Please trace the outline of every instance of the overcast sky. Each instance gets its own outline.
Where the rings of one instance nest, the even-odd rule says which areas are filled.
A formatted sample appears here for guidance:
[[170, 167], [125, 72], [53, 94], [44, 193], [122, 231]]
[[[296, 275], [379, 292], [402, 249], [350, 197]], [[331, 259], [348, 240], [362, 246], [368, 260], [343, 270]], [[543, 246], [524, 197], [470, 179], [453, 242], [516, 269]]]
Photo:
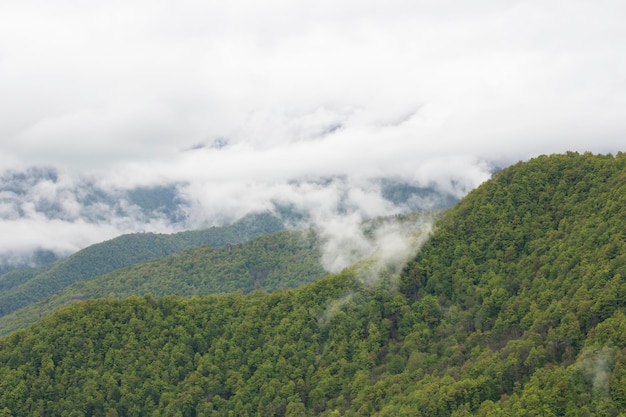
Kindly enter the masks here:
[[626, 3], [622, 0], [568, 1], [358, 0], [231, 0], [227, 1], [173, 0], [24, 0], [0, 2], [0, 171], [38, 165], [54, 166], [70, 178], [89, 175], [108, 187], [128, 187], [169, 182], [187, 182], [184, 192], [208, 217], [223, 212], [243, 214], [242, 204], [263, 209], [269, 196], [302, 201], [315, 200], [323, 190], [289, 185], [288, 180], [305, 180], [338, 175], [350, 179], [343, 186], [356, 188], [355, 203], [364, 202], [366, 214], [376, 215], [390, 210], [361, 183], [375, 177], [393, 176], [424, 184], [454, 180], [465, 191], [485, 180], [491, 165], [501, 166], [544, 153], [573, 151], [614, 152], [626, 149]]

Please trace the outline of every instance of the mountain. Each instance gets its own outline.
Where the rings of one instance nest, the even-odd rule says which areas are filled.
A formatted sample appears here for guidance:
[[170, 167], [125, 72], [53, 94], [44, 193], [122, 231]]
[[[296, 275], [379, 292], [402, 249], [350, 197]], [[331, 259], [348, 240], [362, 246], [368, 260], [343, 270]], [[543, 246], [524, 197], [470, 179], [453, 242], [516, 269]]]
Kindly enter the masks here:
[[540, 157], [503, 169], [438, 219], [430, 239], [404, 268], [398, 281], [389, 276], [373, 284], [362, 280], [356, 267], [296, 289], [202, 297], [130, 297], [122, 300], [102, 299], [73, 303], [31, 327], [0, 339], [0, 415], [32, 415], [275, 416], [626, 416], [626, 211], [626, 155], [565, 154]]
[[437, 366], [446, 372], [433, 373], [407, 389], [390, 409], [399, 410], [415, 402], [429, 405], [439, 413], [455, 415], [618, 415], [626, 409], [625, 383], [626, 295], [626, 154], [598, 155], [569, 153], [565, 155], [543, 156], [505, 169], [471, 193], [441, 219], [433, 236], [406, 270], [399, 287], [416, 311], [431, 306], [432, 334], [427, 328], [416, 341], [421, 356], [436, 358]]
[[219, 247], [207, 245], [189, 249], [151, 261], [139, 263], [87, 280], [78, 281], [62, 290], [0, 318], [0, 335], [31, 324], [60, 307], [74, 301], [98, 298], [120, 298], [136, 295], [149, 294], [153, 296], [176, 295], [182, 296], [205, 295], [239, 291], [246, 293], [256, 290], [272, 291], [281, 288], [293, 288], [320, 278], [328, 273], [322, 266], [320, 260], [320, 240], [314, 232], [294, 231], [284, 231], [260, 236], [244, 243]]
[[[21, 276], [25, 273], [27, 274], [30, 272], [23, 271], [33, 268], [47, 266], [63, 258], [51, 250], [37, 249], [20, 260], [10, 259], [12, 254], [0, 254], [0, 277], [3, 277], [7, 274], [17, 271], [17, 276]], [[14, 277], [9, 280], [15, 279]]]
[[3, 205], [3, 209], [0, 213], [0, 219], [10, 219], [35, 213], [48, 219], [57, 219], [68, 220], [74, 218], [78, 209], [80, 218], [88, 222], [96, 222], [108, 217], [113, 213], [118, 216], [132, 216], [145, 218], [165, 218], [172, 223], [181, 222], [184, 217], [184, 199], [180, 197], [177, 188], [179, 184], [169, 184], [147, 187], [137, 187], [126, 190], [110, 189], [104, 188], [93, 179], [83, 178], [73, 179], [52, 167], [42, 166], [35, 166], [20, 170], [9, 170], [0, 173], [0, 201]]
[[434, 186], [426, 187], [414, 185], [405, 181], [401, 181], [390, 178], [380, 178], [379, 183], [381, 190], [381, 195], [387, 200], [400, 207], [408, 207], [410, 211], [434, 210], [448, 208], [453, 206], [459, 201], [459, 197], [452, 192], [442, 190]]
[[[182, 226], [186, 219], [185, 211], [187, 203], [178, 191], [180, 184], [166, 184], [154, 186], [125, 189], [105, 188], [94, 179], [86, 178], [73, 178], [52, 167], [35, 166], [20, 170], [9, 170], [0, 172], [0, 221], [8, 225], [23, 224], [15, 230], [29, 231], [34, 228], [33, 233], [43, 232], [51, 225], [65, 224], [67, 228], [74, 223], [94, 227], [117, 224], [120, 230], [131, 225], [136, 230], [141, 230], [141, 225], [147, 227], [154, 222], [160, 222], [172, 225]], [[40, 234], [41, 241], [22, 240], [19, 251], [7, 244], [0, 247], [0, 274], [19, 268], [49, 264], [66, 256], [66, 249], [55, 241], [50, 242], [47, 233]], [[66, 236], [59, 236], [57, 240], [73, 246], [76, 242]]]
[[[272, 291], [277, 289], [294, 288], [320, 278], [329, 273], [322, 265], [322, 253], [328, 239], [311, 230], [287, 230], [258, 236], [240, 244], [227, 244], [222, 247], [206, 245], [180, 251], [174, 254], [143, 262], [88, 279], [78, 281], [48, 296], [0, 317], [0, 336], [17, 329], [27, 327], [60, 307], [75, 301], [99, 298], [120, 298], [136, 295], [162, 296], [167, 295], [189, 296], [216, 294], [237, 291], [248, 293], [254, 290]], [[364, 240], [372, 245], [372, 249], [361, 254], [358, 268], [362, 274], [385, 271], [389, 274], [397, 273], [399, 267], [392, 265], [381, 265], [385, 257], [375, 252], [376, 239], [405, 238], [407, 245], [417, 245], [420, 239], [424, 237], [424, 226], [441, 212], [427, 212], [377, 218], [365, 221], [359, 226]], [[391, 228], [402, 228], [403, 234], [387, 233]], [[161, 237], [171, 240], [181, 236], [175, 235]], [[203, 236], [197, 231], [183, 235]]]
[[189, 231], [172, 234], [139, 233], [124, 235], [117, 238], [88, 247], [67, 258], [50, 265], [31, 269], [15, 270], [0, 276], [0, 317], [54, 293], [75, 282], [88, 279], [141, 262], [157, 258], [181, 251], [188, 248], [204, 245], [221, 246], [245, 241], [262, 234], [274, 232], [283, 228], [281, 220], [269, 214], [263, 213], [247, 216], [229, 226], [212, 228], [199, 231]]
[[[0, 171], [0, 223], [6, 235], [19, 234], [19, 239], [0, 242], [0, 275], [13, 270], [27, 267], [48, 265], [70, 255], [72, 250], [124, 233], [147, 231], [195, 230], [206, 225], [221, 225], [234, 222], [234, 213], [213, 211], [202, 206], [201, 198], [189, 189], [190, 184], [174, 182], [148, 186], [127, 187], [107, 183], [97, 178], [76, 176], [53, 167], [36, 166], [19, 170]], [[388, 207], [394, 207], [388, 211], [407, 213], [448, 207], [454, 204], [467, 190], [453, 182], [447, 185], [432, 184], [423, 186], [402, 178], [376, 178], [360, 185], [369, 193], [377, 194]], [[313, 215], [310, 207], [300, 202], [268, 197], [263, 206], [282, 219], [285, 225], [313, 224]], [[355, 191], [353, 186], [340, 176], [291, 181], [292, 186], [323, 188], [335, 193], [340, 202], [336, 208], [339, 212], [354, 209], [349, 201]]]

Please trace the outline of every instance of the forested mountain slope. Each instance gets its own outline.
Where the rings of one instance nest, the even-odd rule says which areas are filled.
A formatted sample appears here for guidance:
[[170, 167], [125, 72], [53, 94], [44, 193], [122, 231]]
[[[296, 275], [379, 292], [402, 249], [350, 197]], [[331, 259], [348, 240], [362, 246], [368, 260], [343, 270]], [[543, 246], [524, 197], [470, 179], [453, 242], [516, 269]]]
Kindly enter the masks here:
[[[86, 280], [81, 280], [57, 292], [19, 309], [0, 318], [0, 336], [17, 329], [27, 327], [55, 310], [74, 301], [98, 298], [121, 298], [133, 295], [148, 295], [155, 296], [174, 295], [185, 296], [219, 294], [234, 291], [250, 292], [254, 290], [272, 291], [278, 289], [294, 288], [322, 277], [328, 273], [322, 265], [322, 252], [327, 251], [328, 237], [320, 236], [319, 230], [308, 229], [285, 231], [262, 235], [240, 244], [228, 244], [222, 247], [202, 246], [181, 251], [171, 255], [140, 263]], [[366, 220], [360, 224], [358, 234], [343, 242], [350, 247], [343, 252], [350, 252], [350, 248], [368, 243], [375, 249], [377, 240], [389, 241], [402, 238], [404, 244], [417, 247], [419, 241], [423, 241], [432, 220], [442, 214], [441, 210], [422, 213], [412, 213]], [[398, 274], [402, 265], [386, 265], [391, 260], [385, 260], [381, 266], [380, 254], [365, 251], [358, 268], [371, 275], [379, 273], [383, 269], [389, 274]], [[397, 254], [392, 254], [391, 259], [397, 259]]]
[[320, 261], [320, 240], [314, 232], [300, 231], [283, 231], [260, 236], [244, 243], [220, 247], [206, 246], [189, 249], [158, 259], [138, 264], [87, 280], [79, 281], [54, 294], [0, 318], [0, 335], [28, 326], [56, 309], [73, 301], [97, 298], [120, 298], [136, 295], [150, 294], [154, 296], [174, 295], [185, 296], [217, 294], [235, 291], [250, 292], [256, 289], [270, 291], [282, 288], [293, 288], [320, 278], [327, 274]]
[[229, 226], [212, 228], [199, 231], [189, 231], [172, 234], [139, 233], [126, 235], [88, 247], [65, 259], [43, 267], [12, 271], [0, 277], [0, 317], [56, 292], [75, 282], [92, 278], [137, 263], [161, 257], [193, 247], [204, 245], [221, 246], [231, 243], [239, 243], [259, 235], [277, 231], [283, 229], [282, 220], [269, 214], [256, 214], [244, 218]]
[[[456, 415], [528, 415], [528, 409], [543, 415], [616, 415], [626, 408], [626, 368], [626, 320], [626, 154], [611, 156], [569, 153], [565, 155], [543, 156], [505, 169], [470, 194], [440, 220], [436, 231], [402, 277], [401, 290], [415, 306], [436, 298], [438, 315], [434, 343], [428, 342], [424, 351], [436, 355], [445, 370], [439, 379], [447, 387], [431, 394], [448, 404], [436, 408], [439, 413], [447, 407], [450, 412], [461, 406]], [[422, 380], [406, 392], [401, 403], [410, 404], [425, 393]]]
[[539, 158], [504, 169], [465, 198], [438, 221], [432, 237], [403, 271], [399, 284], [384, 279], [375, 287], [364, 285], [353, 270], [293, 290], [190, 298], [130, 298], [123, 300], [96, 300], [72, 304], [30, 328], [0, 340], [0, 415], [27, 415], [334, 416], [622, 416], [626, 415], [626, 183], [626, 153], [612, 156], [567, 154]]
[[48, 271], [52, 266], [52, 264], [39, 266], [19, 268], [13, 269], [1, 275], [0, 276], [0, 294], [22, 284], [35, 277]]

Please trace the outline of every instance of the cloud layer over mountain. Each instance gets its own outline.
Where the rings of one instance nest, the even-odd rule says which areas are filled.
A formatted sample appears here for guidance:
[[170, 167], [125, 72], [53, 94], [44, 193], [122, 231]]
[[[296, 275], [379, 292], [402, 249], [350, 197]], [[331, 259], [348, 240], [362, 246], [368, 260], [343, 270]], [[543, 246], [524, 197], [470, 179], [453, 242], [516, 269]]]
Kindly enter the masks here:
[[[622, 151], [626, 129], [626, 51], [625, 2], [608, 0], [555, 2], [527, 1], [321, 1], [286, 2], [282, 0], [210, 2], [187, 0], [93, 2], [27, 0], [0, 4], [0, 167], [4, 180], [0, 190], [1, 252], [33, 247], [41, 239], [66, 252], [120, 233], [141, 230], [170, 231], [182, 227], [200, 227], [279, 205], [313, 209], [320, 219], [342, 210], [365, 217], [402, 211], [383, 196], [382, 177], [418, 187], [433, 187], [459, 197], [488, 177], [491, 169], [535, 155], [569, 150], [603, 152]], [[175, 189], [174, 196], [184, 203], [184, 220], [172, 223], [173, 212], [138, 207], [127, 192], [152, 189]], [[41, 180], [19, 195], [7, 188], [12, 175], [42, 166], [53, 167], [59, 178]], [[102, 200], [81, 198], [85, 183], [108, 196]]]

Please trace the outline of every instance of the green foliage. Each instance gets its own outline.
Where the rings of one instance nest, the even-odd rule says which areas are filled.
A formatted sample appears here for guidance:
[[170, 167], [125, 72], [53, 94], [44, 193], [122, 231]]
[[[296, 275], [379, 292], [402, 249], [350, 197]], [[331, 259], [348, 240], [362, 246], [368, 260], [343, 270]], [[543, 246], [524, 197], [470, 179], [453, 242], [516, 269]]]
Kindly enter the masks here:
[[[470, 194], [437, 222], [435, 233], [406, 269], [401, 281], [401, 290], [413, 303], [413, 309], [427, 323], [424, 303], [432, 304], [434, 296], [443, 315], [428, 343], [419, 346], [436, 355], [440, 368], [453, 377], [452, 386], [462, 386], [469, 370], [475, 381], [487, 377], [476, 401], [462, 395], [446, 406], [447, 415], [462, 405], [469, 406], [470, 414], [489, 415], [491, 408], [481, 411], [480, 402], [493, 401], [496, 407], [508, 406], [505, 415], [539, 415], [594, 415], [617, 405], [602, 392], [592, 390], [593, 382], [586, 378], [580, 364], [587, 350], [610, 346], [625, 346], [621, 330], [605, 330], [605, 324], [618, 322], [624, 327], [622, 319], [626, 303], [626, 234], [626, 155], [598, 155], [569, 153], [565, 155], [543, 156], [505, 169]], [[620, 372], [614, 367], [607, 369], [607, 385], [611, 373]], [[599, 344], [597, 333], [601, 328], [606, 336]], [[419, 382], [412, 390], [422, 393]]]
[[0, 318], [0, 334], [5, 334], [16, 329], [26, 327], [62, 306], [78, 300], [110, 297], [121, 298], [129, 296], [150, 294], [154, 296], [175, 295], [186, 296], [215, 294], [236, 291], [246, 293], [256, 290], [270, 291], [283, 288], [293, 288], [315, 280], [327, 274], [320, 262], [319, 243], [317, 236], [313, 232], [285, 231], [260, 236], [250, 241], [235, 245], [229, 244], [223, 247], [203, 246], [182, 251], [172, 255], [147, 262], [141, 263], [94, 278], [74, 283], [63, 290], [15, 312]]
[[[320, 263], [320, 246], [325, 244], [314, 231], [285, 231], [261, 236], [240, 244], [227, 243], [221, 247], [204, 246], [183, 251], [151, 261], [140, 263], [93, 278], [80, 280], [53, 294], [39, 300], [0, 318], [0, 335], [28, 326], [62, 306], [78, 300], [108, 297], [120, 298], [135, 295], [150, 294], [154, 296], [173, 295], [189, 296], [214, 294], [235, 291], [246, 293], [255, 290], [271, 291], [276, 289], [293, 288], [317, 279], [326, 274]], [[364, 236], [368, 239], [376, 239], [379, 231], [401, 226], [407, 235], [411, 235], [416, 245], [423, 233], [423, 224], [440, 215], [440, 211], [424, 213], [412, 213], [368, 220], [361, 225]], [[361, 277], [377, 281], [384, 280], [399, 273], [402, 265], [381, 261], [376, 253], [354, 266]], [[228, 231], [227, 236], [232, 237], [232, 229], [250, 232], [266, 230], [274, 224], [265, 222], [263, 215], [243, 219], [229, 229], [212, 229], [211, 236]], [[162, 236], [168, 241], [183, 235], [188, 242], [189, 236], [206, 239], [206, 233], [202, 231]], [[213, 245], [227, 240], [223, 236], [218, 240], [212, 240]], [[253, 219], [260, 224], [245, 224]], [[274, 217], [266, 217], [274, 222]]]
[[222, 246], [231, 243], [240, 243], [262, 234], [274, 232], [282, 229], [282, 222], [277, 218], [268, 214], [256, 214], [244, 218], [230, 226], [197, 231], [189, 231], [169, 235], [148, 233], [140, 233], [124, 235], [106, 242], [90, 246], [67, 258], [48, 266], [11, 272], [0, 276], [0, 317], [33, 303], [76, 282], [92, 278], [138, 263], [176, 253], [186, 249], [203, 245]]
[[303, 416], [622, 416], [626, 407], [626, 241], [626, 155], [603, 156], [571, 154], [541, 157], [507, 168], [474, 191], [440, 219], [430, 240], [405, 268], [396, 291], [394, 282], [384, 280], [381, 286], [366, 287], [354, 277], [358, 268], [295, 289], [187, 298], [149, 296], [79, 302], [63, 309], [28, 329], [15, 332], [0, 341], [0, 412], [8, 415]]
[[45, 273], [50, 269], [51, 265], [27, 268], [15, 269], [8, 272], [4, 274], [0, 275], [0, 292], [5, 292], [28, 281], [37, 276]]
[[[325, 408], [326, 400], [340, 390], [340, 382], [327, 381], [328, 373], [346, 378], [354, 374], [354, 367], [348, 366], [349, 352], [343, 349], [351, 338], [361, 338], [358, 334], [345, 333], [346, 325], [341, 321], [325, 316], [326, 302], [343, 297], [357, 285], [349, 273], [322, 280], [297, 291], [286, 290], [270, 294], [256, 292], [246, 297], [240, 293], [200, 298], [176, 298], [131, 297], [124, 300], [97, 300], [74, 304], [58, 312], [26, 331], [15, 332], [0, 342], [0, 403], [15, 415], [32, 415], [42, 410], [47, 415], [179, 415], [225, 414], [228, 409], [238, 415], [311, 415], [306, 406]], [[341, 369], [320, 368], [321, 363], [336, 363], [339, 358], [344, 365]], [[310, 387], [318, 387], [309, 400]]]

